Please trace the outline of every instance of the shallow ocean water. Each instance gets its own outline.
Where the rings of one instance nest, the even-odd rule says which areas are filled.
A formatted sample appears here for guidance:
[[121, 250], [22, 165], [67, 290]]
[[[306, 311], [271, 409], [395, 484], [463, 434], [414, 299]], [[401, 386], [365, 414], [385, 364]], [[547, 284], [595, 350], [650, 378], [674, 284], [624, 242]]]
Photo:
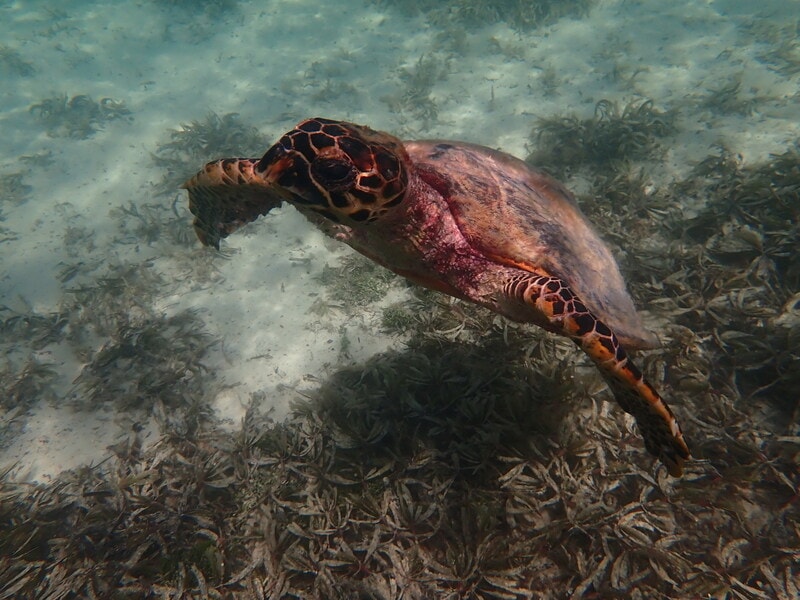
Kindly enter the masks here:
[[[299, 597], [681, 597], [792, 598], [797, 594], [799, 517], [800, 265], [797, 258], [800, 175], [800, 51], [796, 2], [587, 2], [559, 3], [481, 2], [234, 2], [6, 2], [0, 4], [0, 299], [1, 464], [9, 466], [3, 484], [2, 597], [89, 596], [117, 586], [128, 595]], [[445, 138], [485, 144], [537, 162], [565, 181], [615, 252], [638, 306], [664, 346], [638, 359], [675, 410], [697, 457], [682, 480], [671, 480], [644, 451], [634, 425], [609, 399], [595, 373], [568, 343], [468, 307], [419, 293], [323, 237], [288, 206], [225, 240], [221, 253], [199, 247], [180, 184], [206, 161], [223, 156], [257, 156], [300, 119], [314, 115], [351, 120], [407, 138]], [[83, 563], [59, 572], [57, 560], [81, 555]]]

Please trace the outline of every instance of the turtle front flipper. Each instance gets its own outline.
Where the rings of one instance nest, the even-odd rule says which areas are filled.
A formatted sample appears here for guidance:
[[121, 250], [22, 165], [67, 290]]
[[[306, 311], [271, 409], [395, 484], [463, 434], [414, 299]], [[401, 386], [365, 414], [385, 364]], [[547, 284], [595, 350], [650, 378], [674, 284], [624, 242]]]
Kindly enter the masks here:
[[254, 169], [260, 159], [234, 158], [227, 158], [207, 163], [203, 169], [181, 186], [189, 191], [189, 209], [195, 217], [193, 224], [198, 237], [204, 245], [211, 245], [218, 249], [220, 240], [241, 227], [281, 205], [285, 195], [281, 189], [263, 179]]
[[671, 410], [630, 359], [615, 335], [608, 326], [595, 317], [583, 303], [561, 279], [551, 276], [526, 273], [511, 278], [504, 286], [504, 297], [513, 302], [520, 302], [535, 310], [536, 321], [547, 329], [571, 338], [597, 365], [622, 409], [634, 417], [641, 432], [647, 449], [651, 454], [659, 458], [671, 475], [676, 477], [682, 474], [684, 461], [690, 458], [690, 453], [679, 426]]

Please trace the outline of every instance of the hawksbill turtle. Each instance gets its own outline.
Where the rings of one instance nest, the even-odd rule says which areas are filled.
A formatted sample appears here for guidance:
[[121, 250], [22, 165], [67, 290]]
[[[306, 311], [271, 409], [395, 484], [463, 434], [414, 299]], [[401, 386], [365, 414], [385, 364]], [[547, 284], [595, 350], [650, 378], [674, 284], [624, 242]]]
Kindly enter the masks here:
[[648, 451], [660, 459], [672, 476], [679, 476], [690, 452], [671, 409], [631, 360], [627, 349], [653, 347], [657, 340], [643, 326], [611, 252], [581, 212], [567, 188], [548, 175], [507, 154], [478, 145], [442, 140], [402, 141], [389, 134], [353, 123], [310, 117], [282, 136], [261, 158], [222, 158], [209, 163], [186, 183], [196, 233], [203, 244], [219, 248], [220, 239], [287, 201], [324, 232], [412, 282], [486, 307], [514, 321], [529, 322], [573, 340], [595, 362], [622, 409], [634, 416]]

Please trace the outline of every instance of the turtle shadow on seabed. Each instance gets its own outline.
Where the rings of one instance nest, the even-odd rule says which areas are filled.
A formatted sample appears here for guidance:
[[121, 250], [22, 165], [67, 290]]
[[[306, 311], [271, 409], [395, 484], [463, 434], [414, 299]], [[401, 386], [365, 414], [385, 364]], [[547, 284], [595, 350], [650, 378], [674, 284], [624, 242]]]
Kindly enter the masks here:
[[546, 440], [557, 429], [575, 394], [564, 373], [535, 373], [521, 360], [512, 360], [496, 348], [496, 339], [480, 345], [452, 341], [443, 343], [427, 340], [402, 350], [383, 353], [360, 365], [344, 368], [333, 374], [319, 389], [312, 406], [334, 430], [338, 443], [345, 447], [371, 449], [410, 465], [420, 451], [435, 459], [451, 462], [458, 477], [491, 477], [498, 472], [497, 457], [502, 455], [537, 456], [544, 461], [552, 460], [553, 451]]
[[[444, 341], [435, 334], [414, 334], [406, 350], [385, 352], [361, 364], [339, 370], [322, 384], [308, 406], [333, 428], [339, 445], [365, 450], [386, 452], [400, 460], [413, 462], [415, 453], [424, 451], [453, 464], [454, 474], [466, 480], [492, 478], [505, 469], [499, 457], [513, 456], [539, 464], [543, 469], [562, 459], [567, 470], [617, 474], [652, 473], [655, 465], [646, 451], [632, 419], [626, 419], [598, 374], [587, 364], [583, 364], [569, 341], [524, 327], [508, 324], [504, 332], [483, 330], [478, 341]], [[699, 466], [694, 472], [707, 470]]]

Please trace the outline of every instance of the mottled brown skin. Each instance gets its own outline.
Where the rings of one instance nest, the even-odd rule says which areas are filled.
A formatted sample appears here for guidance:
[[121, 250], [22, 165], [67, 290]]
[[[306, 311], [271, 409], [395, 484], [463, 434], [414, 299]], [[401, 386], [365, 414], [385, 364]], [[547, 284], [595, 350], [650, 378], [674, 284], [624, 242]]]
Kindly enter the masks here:
[[402, 142], [387, 134], [349, 123], [316, 118], [301, 122], [258, 159], [222, 159], [211, 163], [186, 183], [196, 231], [202, 243], [219, 247], [220, 239], [287, 200], [327, 234], [346, 243], [382, 265], [419, 284], [489, 308], [513, 320], [532, 323], [572, 339], [596, 363], [621, 407], [635, 417], [649, 452], [660, 459], [672, 475], [678, 476], [690, 455], [679, 426], [668, 406], [632, 363], [623, 347], [650, 347], [655, 338], [643, 328], [612, 255], [561, 184], [507, 154], [460, 142], [428, 141]]

